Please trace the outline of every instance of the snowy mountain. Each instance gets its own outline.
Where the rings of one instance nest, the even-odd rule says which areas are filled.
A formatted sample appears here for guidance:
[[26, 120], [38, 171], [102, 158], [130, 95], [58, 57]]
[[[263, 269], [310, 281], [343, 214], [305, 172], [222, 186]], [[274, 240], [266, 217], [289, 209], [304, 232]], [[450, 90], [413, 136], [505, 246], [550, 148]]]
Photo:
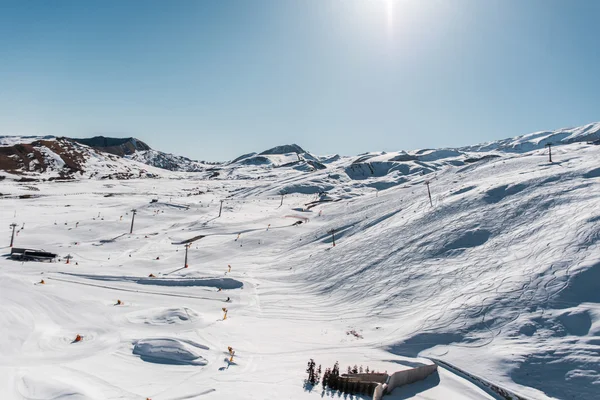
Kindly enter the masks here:
[[165, 173], [163, 170], [185, 172], [199, 172], [212, 167], [216, 163], [201, 163], [187, 158], [153, 150], [145, 143], [134, 138], [107, 138], [102, 136], [86, 139], [73, 139], [64, 137], [44, 136], [0, 136], [0, 170], [12, 175], [24, 177], [28, 179], [41, 179], [116, 178], [123, 179], [145, 177], [155, 177]]
[[264, 151], [259, 154], [262, 155], [271, 155], [278, 154], [297, 153], [299, 154], [306, 153], [306, 151], [296, 144], [293, 144], [289, 145], [281, 145]]
[[595, 122], [580, 127], [570, 128], [565, 128], [554, 131], [543, 131], [515, 137], [514, 138], [502, 140], [471, 146], [461, 148], [462, 151], [493, 151], [516, 152], [527, 152], [538, 149], [543, 149], [548, 143], [554, 146], [565, 144], [581, 142], [600, 142], [600, 122]]
[[320, 157], [311, 154], [305, 151], [299, 145], [294, 144], [290, 145], [281, 145], [259, 153], [249, 153], [241, 156], [228, 163], [229, 166], [235, 168], [241, 166], [262, 166], [268, 168], [275, 168], [288, 167], [307, 172], [311, 172], [315, 170], [327, 168], [320, 161]]
[[199, 172], [207, 168], [206, 164], [191, 160], [188, 158], [167, 153], [151, 149], [146, 143], [134, 138], [128, 138], [122, 139], [99, 136], [87, 139], [71, 139], [74, 141], [92, 147], [97, 150], [113, 154], [130, 159], [159, 168], [171, 171], [192, 172]]
[[[469, 148], [366, 153], [356, 156], [316, 156], [284, 147], [273, 154], [253, 154], [194, 173], [167, 171], [62, 138], [1, 138], [0, 156], [8, 179], [0, 180], [0, 218], [6, 227], [15, 222], [15, 247], [39, 248], [58, 253], [61, 259], [54, 263], [11, 261], [8, 229], [0, 269], [0, 389], [3, 399], [278, 399], [305, 400], [338, 397], [335, 392], [303, 382], [308, 358], [329, 369], [338, 360], [343, 370], [354, 365], [390, 372], [436, 363], [439, 370], [423, 381], [395, 389], [383, 399], [526, 399], [597, 399], [600, 385], [600, 166], [600, 146], [595, 145], [595, 128], [583, 128], [530, 135]], [[133, 178], [150, 174], [156, 179], [87, 179], [118, 170]], [[78, 179], [28, 182], [21, 177], [62, 177]], [[553, 162], [549, 162], [544, 143], [552, 139]], [[266, 163], [242, 162], [255, 157], [265, 157]], [[308, 168], [313, 161], [325, 168]]]
[[137, 139], [131, 137], [129, 138], [112, 138], [101, 136], [95, 136], [97, 137], [79, 139], [75, 138], [70, 139], [74, 141], [96, 149], [97, 150], [117, 155], [121, 157], [134, 154], [139, 151], [146, 151], [151, 149], [147, 144]]
[[99, 151], [66, 138], [47, 137], [0, 137], [0, 169], [3, 175], [17, 179], [41, 180], [95, 178], [100, 179], [129, 179], [134, 178], [157, 177], [164, 173], [164, 171], [138, 162], [134, 162], [112, 154]]
[[[372, 152], [354, 156], [319, 156], [311, 154], [296, 144], [277, 146], [259, 153], [254, 152], [243, 155], [227, 163], [212, 163], [202, 162], [152, 149], [144, 142], [134, 138], [109, 138], [101, 136], [83, 139], [59, 138], [51, 136], [35, 137], [0, 136], [0, 169], [15, 175], [35, 175], [40, 179], [68, 179], [82, 177], [146, 176], [144, 171], [140, 172], [140, 163], [160, 169], [176, 172], [197, 172], [212, 179], [257, 179], [256, 171], [261, 171], [260, 176], [268, 176], [274, 168], [293, 170], [311, 174], [309, 185], [317, 192], [325, 190], [331, 186], [327, 181], [348, 180], [378, 188], [385, 188], [404, 183], [412, 176], [433, 173], [447, 167], [457, 167], [509, 156], [513, 153], [525, 153], [537, 150], [544, 151], [547, 144], [557, 146], [573, 143], [600, 143], [600, 123], [593, 123], [577, 128], [568, 128], [547, 132], [540, 132], [482, 144], [452, 149], [427, 149], [392, 152]], [[92, 158], [97, 166], [99, 157], [104, 157], [104, 169], [86, 171], [86, 162]], [[310, 191], [305, 185], [299, 192]], [[154, 169], [149, 176], [157, 174]], [[130, 164], [127, 160], [136, 161]]]
[[171, 171], [188, 172], [201, 172], [213, 166], [211, 164], [194, 161], [188, 158], [158, 151], [151, 149], [147, 149], [149, 150], [137, 151], [132, 154], [124, 156], [125, 158], [136, 161], [159, 168]]

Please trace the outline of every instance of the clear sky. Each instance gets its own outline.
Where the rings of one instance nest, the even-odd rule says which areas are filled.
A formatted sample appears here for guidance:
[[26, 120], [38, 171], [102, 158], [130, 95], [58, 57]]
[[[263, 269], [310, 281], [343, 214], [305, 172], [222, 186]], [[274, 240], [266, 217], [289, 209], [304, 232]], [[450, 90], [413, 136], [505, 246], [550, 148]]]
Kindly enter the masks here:
[[135, 136], [154, 148], [198, 159], [224, 160], [292, 141], [317, 154], [355, 154], [367, 151], [467, 145], [537, 131], [580, 125], [600, 119], [600, 0], [195, 0], [191, 1], [83, 0], [0, 0], [0, 135]]

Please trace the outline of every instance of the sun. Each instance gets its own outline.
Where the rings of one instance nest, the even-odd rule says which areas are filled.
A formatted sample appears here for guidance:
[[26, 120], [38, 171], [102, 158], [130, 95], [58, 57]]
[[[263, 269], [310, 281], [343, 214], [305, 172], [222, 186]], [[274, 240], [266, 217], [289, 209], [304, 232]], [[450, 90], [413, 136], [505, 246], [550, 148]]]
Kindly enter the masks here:
[[394, 20], [394, 11], [396, 0], [384, 0], [387, 10], [386, 8], [387, 22], [387, 28], [389, 33], [393, 32]]

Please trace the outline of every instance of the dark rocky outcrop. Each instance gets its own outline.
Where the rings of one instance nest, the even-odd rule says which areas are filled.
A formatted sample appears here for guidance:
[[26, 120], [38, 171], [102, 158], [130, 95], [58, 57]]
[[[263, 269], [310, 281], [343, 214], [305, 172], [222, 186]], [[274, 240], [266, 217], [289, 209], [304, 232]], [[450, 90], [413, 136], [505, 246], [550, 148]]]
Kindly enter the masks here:
[[288, 153], [297, 153], [299, 154], [306, 153], [306, 151], [296, 144], [293, 144], [289, 145], [283, 145], [277, 146], [259, 153], [261, 155], [287, 154]]
[[86, 145], [100, 151], [106, 152], [123, 157], [127, 155], [131, 155], [138, 151], [143, 151], [152, 149], [147, 144], [137, 139], [131, 137], [129, 138], [113, 138], [100, 136], [89, 138], [71, 138], [70, 140]]

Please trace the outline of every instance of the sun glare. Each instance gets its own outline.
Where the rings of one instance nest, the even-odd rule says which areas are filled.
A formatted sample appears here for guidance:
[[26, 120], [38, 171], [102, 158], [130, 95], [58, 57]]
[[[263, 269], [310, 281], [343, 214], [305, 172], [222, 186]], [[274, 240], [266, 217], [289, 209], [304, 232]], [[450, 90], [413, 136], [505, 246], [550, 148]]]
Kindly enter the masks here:
[[385, 0], [387, 8], [387, 25], [388, 31], [390, 34], [393, 30], [394, 14], [394, 6], [395, 0]]

